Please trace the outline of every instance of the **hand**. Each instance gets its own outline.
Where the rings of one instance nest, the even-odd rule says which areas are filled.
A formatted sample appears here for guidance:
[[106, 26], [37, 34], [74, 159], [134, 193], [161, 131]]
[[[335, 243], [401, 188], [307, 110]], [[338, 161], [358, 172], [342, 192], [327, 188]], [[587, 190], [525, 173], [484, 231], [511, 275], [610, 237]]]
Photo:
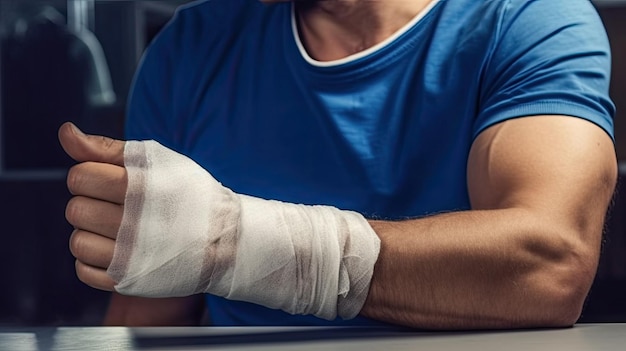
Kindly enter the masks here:
[[106, 271], [112, 261], [116, 238], [122, 219], [127, 182], [127, 175], [124, 165], [124, 152], [125, 142], [104, 137], [84, 134], [71, 123], [64, 123], [59, 130], [59, 140], [66, 153], [79, 163], [71, 168], [67, 177], [68, 190], [75, 196], [68, 202], [66, 209], [66, 218], [74, 227], [70, 240], [70, 249], [76, 260], [76, 272], [79, 279], [86, 284], [97, 289], [112, 291], [115, 284]]
[[293, 314], [312, 314], [329, 320], [337, 317], [352, 318], [357, 315], [364, 303], [381, 242], [363, 215], [329, 206], [310, 206], [271, 201], [235, 193], [220, 183], [206, 170], [189, 158], [150, 140], [122, 142], [102, 137], [84, 135], [69, 123], [59, 130], [61, 143], [68, 154], [80, 163], [72, 168], [68, 175], [68, 187], [74, 196], [67, 205], [66, 218], [75, 228], [70, 241], [70, 248], [76, 259], [76, 271], [80, 280], [93, 287], [132, 296], [154, 297], [179, 297], [207, 293], [281, 309]]

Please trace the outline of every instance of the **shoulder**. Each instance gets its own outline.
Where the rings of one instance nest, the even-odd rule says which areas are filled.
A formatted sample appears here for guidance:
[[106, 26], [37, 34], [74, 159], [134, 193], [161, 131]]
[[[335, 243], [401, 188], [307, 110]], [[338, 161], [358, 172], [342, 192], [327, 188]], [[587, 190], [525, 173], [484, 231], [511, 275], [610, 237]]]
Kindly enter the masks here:
[[500, 35], [514, 35], [518, 33], [522, 35], [530, 35], [545, 32], [574, 28], [586, 28], [585, 33], [579, 34], [596, 35], [604, 35], [603, 25], [597, 12], [590, 0], [508, 0], [502, 1], [501, 22]]
[[240, 20], [256, 12], [264, 7], [258, 0], [201, 0], [192, 2], [188, 4], [180, 6], [176, 12], [175, 20], [184, 21], [188, 24], [209, 24], [214, 26], [218, 26], [222, 25], [227, 26], [234, 21]]
[[493, 55], [494, 63], [508, 65], [513, 63], [534, 62], [539, 63], [551, 61], [555, 64], [559, 62], [569, 64], [583, 63], [589, 64], [583, 60], [575, 60], [576, 56], [596, 57], [597, 65], [608, 70], [610, 66], [610, 45], [602, 22], [593, 4], [588, 0], [507, 0], [502, 2], [499, 21], [494, 38]]
[[[177, 145], [178, 141], [166, 140], [173, 128], [182, 122], [182, 116], [192, 116], [184, 110], [193, 104], [189, 101], [197, 96], [197, 92], [202, 91], [202, 85], [207, 84], [218, 74], [223, 73], [224, 63], [233, 62], [232, 54], [237, 48], [248, 47], [261, 35], [258, 29], [272, 9], [257, 0], [203, 0], [184, 5], [178, 8], [174, 16], [149, 45], [143, 56], [134, 80], [128, 109], [127, 128], [127, 137], [140, 139], [144, 139], [146, 135], [155, 137], [167, 146]], [[162, 122], [160, 126], [154, 126], [156, 120]], [[163, 137], [159, 139], [157, 133], [161, 133]]]
[[506, 10], [509, 14], [514, 15], [519, 12], [533, 12], [541, 17], [545, 16], [560, 15], [559, 17], [567, 17], [573, 14], [585, 16], [591, 13], [596, 13], [595, 8], [590, 0], [487, 0], [486, 2], [496, 4]]
[[[565, 23], [574, 24], [584, 23], [602, 27], [602, 23], [594, 6], [590, 0], [486, 0], [482, 1], [468, 0], [439, 0], [439, 6], [441, 10], [440, 23], [448, 24], [457, 23], [468, 24], [473, 21], [480, 27], [484, 27], [491, 23], [494, 31], [501, 34], [510, 28], [511, 24], [522, 22], [533, 27], [528, 29], [548, 28], [558, 26]], [[475, 27], [465, 27], [469, 32], [473, 31]]]
[[245, 27], [250, 18], [259, 12], [259, 5], [258, 1], [252, 0], [205, 0], [198, 1], [179, 7], [174, 16], [157, 38], [156, 43], [184, 46], [194, 42], [212, 40], [220, 37], [226, 33], [232, 33], [234, 28], [240, 28]]
[[195, 2], [179, 7], [173, 17], [150, 44], [145, 53], [141, 65], [143, 70], [152, 71], [157, 71], [162, 75], [165, 71], [175, 75], [179, 71], [191, 74], [195, 65], [201, 63], [204, 68], [213, 61], [218, 61], [230, 48], [231, 44], [239, 38], [246, 38], [252, 36], [257, 32], [253, 29], [258, 26], [264, 13], [264, 6], [257, 0], [204, 0]]
[[477, 132], [504, 119], [532, 115], [565, 115], [578, 117], [592, 121], [602, 127], [608, 134], [612, 136], [615, 109], [608, 95], [611, 66], [611, 53], [608, 38], [596, 9], [589, 0], [501, 0], [498, 19], [481, 74], [481, 113], [477, 125]]
[[[602, 23], [594, 6], [590, 0], [485, 0], [481, 1], [469, 0], [439, 0], [439, 7], [441, 7], [441, 15], [439, 21], [445, 24], [460, 23], [467, 26], [471, 21], [480, 28], [488, 26], [498, 34], [503, 34], [515, 23], [522, 23], [532, 26], [528, 30], [559, 26], [565, 23], [574, 24], [588, 24], [601, 27]], [[464, 27], [470, 32], [474, 31], [475, 27]]]

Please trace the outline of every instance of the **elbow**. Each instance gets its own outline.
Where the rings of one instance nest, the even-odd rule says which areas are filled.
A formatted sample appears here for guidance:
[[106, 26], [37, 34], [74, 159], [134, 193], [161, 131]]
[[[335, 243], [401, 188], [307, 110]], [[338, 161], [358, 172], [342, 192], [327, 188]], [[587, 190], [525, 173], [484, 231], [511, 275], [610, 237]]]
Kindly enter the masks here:
[[582, 245], [563, 245], [556, 256], [544, 258], [543, 263], [531, 276], [532, 283], [528, 293], [532, 298], [526, 299], [529, 315], [528, 327], [568, 327], [574, 325], [581, 316], [584, 304], [596, 273], [598, 258], [599, 254]]
[[575, 324], [581, 316], [584, 303], [589, 287], [585, 284], [575, 284], [565, 287], [561, 287], [561, 292], [548, 297], [548, 301], [552, 301], [551, 306], [545, 310], [537, 313], [540, 318], [536, 326], [539, 327], [569, 327]]

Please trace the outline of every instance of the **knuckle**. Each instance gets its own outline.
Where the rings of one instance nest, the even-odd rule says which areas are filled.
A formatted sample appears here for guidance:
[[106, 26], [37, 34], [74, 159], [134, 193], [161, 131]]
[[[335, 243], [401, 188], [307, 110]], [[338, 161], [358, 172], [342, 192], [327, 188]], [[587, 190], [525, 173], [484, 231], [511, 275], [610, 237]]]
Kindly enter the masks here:
[[65, 214], [67, 221], [71, 224], [75, 225], [79, 222], [82, 215], [82, 212], [80, 204], [80, 197], [72, 197], [68, 202], [66, 208]]
[[102, 136], [101, 135], [101, 140], [102, 150], [103, 150], [105, 154], [109, 155], [116, 152], [116, 140], [108, 137]]
[[67, 187], [70, 191], [70, 193], [75, 194], [80, 180], [80, 172], [78, 169], [78, 165], [76, 165], [71, 167], [68, 173], [67, 171]]
[[95, 288], [99, 288], [97, 282], [97, 278], [94, 274], [94, 271], [87, 265], [83, 263], [79, 260], [76, 260], [76, 274], [79, 280], [85, 284], [91, 287]]
[[75, 268], [76, 274], [79, 280], [86, 284], [89, 284], [89, 276], [87, 266], [83, 264], [77, 259], [75, 262]]
[[70, 239], [70, 251], [74, 257], [78, 258], [82, 258], [84, 256], [85, 252], [85, 245], [86, 247], [84, 235], [83, 237], [79, 231], [74, 231], [71, 236]]
[[79, 190], [84, 178], [81, 165], [80, 164], [72, 167], [70, 169], [67, 176], [67, 186], [71, 194], [76, 194]]
[[101, 141], [105, 150], [107, 150], [111, 149], [114, 144], [114, 139], [103, 136], [101, 136]]
[[79, 280], [85, 284], [93, 288], [101, 290], [112, 291], [114, 290], [114, 284], [106, 279], [98, 275], [98, 272], [91, 267], [83, 263], [77, 259], [75, 264], [75, 268], [76, 274]]
[[126, 144], [118, 140], [112, 138], [104, 137], [103, 139], [104, 149], [106, 153], [110, 159], [114, 164], [121, 164], [123, 161], [124, 145]]

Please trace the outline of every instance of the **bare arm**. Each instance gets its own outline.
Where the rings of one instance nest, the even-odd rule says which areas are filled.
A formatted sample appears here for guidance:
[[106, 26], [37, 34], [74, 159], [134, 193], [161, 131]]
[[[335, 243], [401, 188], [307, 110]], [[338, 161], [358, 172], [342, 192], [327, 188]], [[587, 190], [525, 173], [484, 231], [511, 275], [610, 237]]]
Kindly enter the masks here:
[[[380, 320], [423, 328], [503, 328], [571, 325], [576, 321], [596, 270], [604, 217], [616, 180], [616, 158], [611, 140], [600, 128], [580, 118], [545, 116], [522, 118], [501, 123], [483, 132], [475, 142], [468, 159], [468, 186], [472, 210], [401, 222], [371, 222], [382, 241], [382, 249], [362, 314]], [[113, 283], [106, 271], [111, 261], [116, 234], [121, 220], [127, 174], [120, 161], [124, 142], [93, 136], [80, 137], [66, 125], [60, 131], [64, 148], [78, 161], [92, 160], [73, 167], [68, 176], [68, 185], [75, 197], [67, 204], [66, 217], [77, 228], [70, 241], [71, 252], [77, 257], [76, 273], [83, 282], [98, 288], [112, 291]], [[197, 308], [200, 298], [181, 299], [171, 305], [167, 301], [158, 309], [142, 300], [115, 297], [107, 318], [109, 324], [141, 325], [186, 323], [203, 308]]]
[[115, 293], [112, 293], [110, 303], [103, 324], [107, 326], [188, 326], [199, 325], [202, 319], [204, 311], [204, 299], [202, 295], [196, 295], [180, 298], [171, 298], [155, 299], [126, 296]]
[[454, 329], [566, 326], [576, 323], [597, 268], [604, 217], [617, 180], [616, 159], [612, 142], [606, 133], [593, 124], [577, 118], [553, 116], [514, 119], [489, 128], [477, 138], [470, 153], [468, 167], [468, 184], [472, 210], [398, 222], [372, 221], [371, 225], [382, 240], [381, 253], [376, 265], [369, 295], [361, 314], [375, 319], [423, 328]]

